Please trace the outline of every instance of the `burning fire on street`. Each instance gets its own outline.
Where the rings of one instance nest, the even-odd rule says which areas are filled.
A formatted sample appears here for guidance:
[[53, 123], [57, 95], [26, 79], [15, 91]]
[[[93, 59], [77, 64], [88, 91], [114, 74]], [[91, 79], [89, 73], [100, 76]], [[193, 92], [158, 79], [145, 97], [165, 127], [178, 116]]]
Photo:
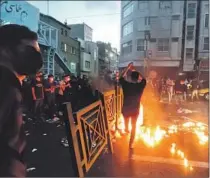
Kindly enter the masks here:
[[[208, 135], [206, 134], [207, 130], [203, 123], [196, 123], [188, 121], [178, 125], [173, 124], [166, 127], [167, 128], [162, 128], [159, 126], [148, 126], [142, 125], [143, 123], [144, 111], [142, 103], [140, 106], [140, 113], [138, 117], [136, 128], [136, 141], [137, 141], [141, 140], [146, 146], [154, 148], [159, 144], [161, 144], [161, 142], [164, 138], [169, 137], [180, 132], [181, 131], [186, 131], [195, 134], [198, 140], [198, 142], [201, 146], [203, 145], [207, 145], [208, 141]], [[182, 160], [183, 160], [183, 164], [185, 168], [189, 169], [192, 172], [193, 168], [189, 163], [188, 159], [186, 157], [184, 152], [177, 147], [176, 143], [172, 143], [170, 150], [170, 152], [172, 156], [176, 156]], [[121, 115], [118, 126], [119, 131], [116, 132], [116, 138], [122, 137], [120, 133], [125, 133], [124, 130], [125, 129], [124, 120], [123, 116]], [[131, 122], [129, 124], [129, 131], [131, 131], [132, 127]]]

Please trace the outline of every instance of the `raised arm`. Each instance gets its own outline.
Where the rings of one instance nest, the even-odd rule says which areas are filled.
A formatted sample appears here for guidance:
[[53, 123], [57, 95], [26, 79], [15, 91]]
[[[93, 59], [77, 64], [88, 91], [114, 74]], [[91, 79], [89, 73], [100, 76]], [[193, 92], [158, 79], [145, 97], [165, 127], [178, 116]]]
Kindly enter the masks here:
[[133, 62], [129, 63], [128, 65], [122, 72], [119, 76], [119, 78], [124, 78], [127, 74], [127, 73], [131, 68], [133, 66]]

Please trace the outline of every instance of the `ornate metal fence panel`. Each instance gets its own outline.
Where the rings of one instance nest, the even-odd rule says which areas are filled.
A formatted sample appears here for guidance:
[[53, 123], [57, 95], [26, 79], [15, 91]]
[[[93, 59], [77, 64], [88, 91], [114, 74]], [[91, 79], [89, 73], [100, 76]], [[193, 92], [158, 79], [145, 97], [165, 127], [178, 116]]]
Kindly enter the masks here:
[[[115, 90], [109, 90], [111, 91], [104, 92], [103, 95], [103, 99], [104, 111], [107, 122], [106, 129], [107, 127], [107, 132], [110, 132], [108, 133], [107, 133], [109, 141], [111, 142], [111, 141], [114, 137], [116, 129], [117, 112], [116, 111], [116, 97]], [[111, 152], [113, 152], [112, 144], [110, 142], [111, 149], [110, 147]]]
[[103, 107], [101, 101], [98, 101], [90, 105], [79, 111], [73, 116], [71, 108], [71, 104], [67, 104], [66, 111], [64, 114], [64, 118], [68, 117], [69, 126], [68, 129], [68, 138], [70, 147], [70, 151], [72, 158], [73, 163], [76, 162], [76, 166], [72, 169], [76, 169], [74, 176], [83, 177], [85, 174], [91, 167], [107, 145], [111, 148], [110, 144], [109, 135], [109, 131], [106, 125], [108, 124], [104, 116]]
[[120, 117], [122, 112], [123, 100], [123, 92], [121, 87], [120, 86], [116, 86], [116, 119], [117, 117], [116, 126], [116, 131], [118, 128], [118, 120]]

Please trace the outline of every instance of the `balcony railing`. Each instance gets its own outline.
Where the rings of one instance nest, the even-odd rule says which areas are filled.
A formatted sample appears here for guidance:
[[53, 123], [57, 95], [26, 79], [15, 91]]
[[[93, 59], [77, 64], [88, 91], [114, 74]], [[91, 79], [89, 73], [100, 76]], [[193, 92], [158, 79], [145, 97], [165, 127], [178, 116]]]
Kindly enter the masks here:
[[49, 46], [54, 48], [57, 49], [58, 43], [58, 29], [57, 29], [42, 21], [39, 21], [38, 38], [38, 42], [42, 45]]

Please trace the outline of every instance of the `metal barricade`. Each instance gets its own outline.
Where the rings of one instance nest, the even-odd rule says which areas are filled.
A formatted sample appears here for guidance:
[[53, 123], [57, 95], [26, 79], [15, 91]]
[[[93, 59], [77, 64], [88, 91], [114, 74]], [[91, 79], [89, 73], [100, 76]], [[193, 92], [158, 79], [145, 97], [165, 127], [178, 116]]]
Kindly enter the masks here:
[[84, 177], [85, 173], [87, 173], [92, 166], [100, 155], [105, 147], [108, 146], [110, 153], [112, 147], [109, 133], [109, 129], [105, 126], [108, 125], [107, 119], [104, 116], [103, 107], [101, 101], [98, 101], [90, 105], [79, 111], [73, 115], [70, 103], [66, 104], [66, 109], [64, 112], [64, 118], [69, 118], [66, 119], [66, 123], [67, 135], [70, 147], [69, 147], [72, 160], [72, 164], [73, 168], [71, 168], [75, 171], [73, 176], [78, 177]]
[[73, 114], [72, 111], [71, 104], [67, 102], [64, 112], [64, 119], [66, 123], [66, 127], [68, 140], [70, 145], [69, 150], [71, 155], [72, 163], [72, 168], [74, 171], [74, 177], [84, 177], [85, 173], [87, 173], [92, 166], [105, 148], [108, 147], [108, 152], [113, 153], [112, 139], [113, 139], [115, 135], [115, 131], [117, 130], [118, 117], [120, 117], [122, 104], [122, 89], [117, 87], [116, 90], [112, 90], [102, 93], [102, 101], [98, 101]]

